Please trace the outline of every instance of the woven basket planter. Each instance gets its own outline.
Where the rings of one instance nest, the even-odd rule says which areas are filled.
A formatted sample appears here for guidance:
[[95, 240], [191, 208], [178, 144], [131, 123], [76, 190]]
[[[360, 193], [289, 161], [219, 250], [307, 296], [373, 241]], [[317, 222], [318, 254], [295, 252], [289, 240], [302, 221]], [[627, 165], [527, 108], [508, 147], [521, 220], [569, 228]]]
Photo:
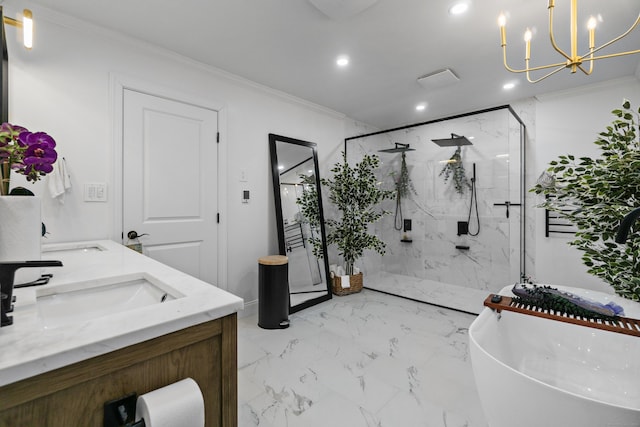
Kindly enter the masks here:
[[357, 293], [361, 291], [363, 286], [363, 272], [357, 273], [359, 274], [349, 276], [350, 287], [346, 288], [342, 288], [341, 284], [341, 280], [340, 276], [334, 276], [332, 280], [332, 291], [334, 295], [342, 296], [350, 294]]

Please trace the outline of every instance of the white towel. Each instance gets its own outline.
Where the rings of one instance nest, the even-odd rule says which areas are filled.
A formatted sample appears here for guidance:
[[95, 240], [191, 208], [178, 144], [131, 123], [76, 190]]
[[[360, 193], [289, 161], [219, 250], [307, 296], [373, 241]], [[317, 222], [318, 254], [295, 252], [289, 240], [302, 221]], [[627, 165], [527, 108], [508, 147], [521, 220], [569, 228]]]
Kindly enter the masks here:
[[348, 275], [344, 275], [340, 277], [341, 281], [341, 286], [343, 289], [350, 288], [350, 276]]
[[71, 188], [71, 182], [70, 175], [68, 172], [65, 158], [61, 157], [53, 166], [53, 171], [48, 176], [48, 187], [52, 198], [59, 198], [60, 203], [64, 203], [64, 193]]

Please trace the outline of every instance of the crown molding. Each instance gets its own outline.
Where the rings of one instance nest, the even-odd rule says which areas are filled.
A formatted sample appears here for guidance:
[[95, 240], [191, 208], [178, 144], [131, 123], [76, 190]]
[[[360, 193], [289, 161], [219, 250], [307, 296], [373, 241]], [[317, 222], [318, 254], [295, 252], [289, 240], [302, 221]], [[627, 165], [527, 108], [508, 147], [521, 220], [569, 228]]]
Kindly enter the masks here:
[[[87, 22], [83, 20], [30, 2], [29, 7], [33, 10], [37, 20], [43, 20], [70, 30], [88, 34], [95, 37], [100, 37], [106, 40], [113, 41], [129, 46], [133, 46], [151, 53], [199, 70], [218, 78], [223, 79], [244, 88], [248, 88], [279, 99], [337, 119], [345, 119], [345, 114], [290, 94], [239, 76], [208, 64], [206, 64], [160, 46]], [[25, 2], [20, 5], [24, 7]]]

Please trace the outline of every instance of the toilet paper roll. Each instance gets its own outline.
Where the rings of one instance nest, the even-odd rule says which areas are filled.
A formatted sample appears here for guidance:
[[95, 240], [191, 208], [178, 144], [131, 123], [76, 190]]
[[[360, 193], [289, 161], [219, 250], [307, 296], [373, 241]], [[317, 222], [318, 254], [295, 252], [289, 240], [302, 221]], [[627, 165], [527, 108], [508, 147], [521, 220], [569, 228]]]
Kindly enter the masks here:
[[[0, 196], [0, 261], [28, 261], [41, 259], [41, 238], [42, 234], [41, 205], [40, 198], [33, 196]], [[41, 274], [41, 268], [24, 268], [16, 271], [14, 284], [22, 284], [37, 280]]]
[[178, 382], [142, 395], [138, 397], [136, 408], [136, 421], [144, 418], [146, 427], [204, 427], [205, 416], [204, 411], [204, 401], [200, 388], [192, 378], [187, 378]]

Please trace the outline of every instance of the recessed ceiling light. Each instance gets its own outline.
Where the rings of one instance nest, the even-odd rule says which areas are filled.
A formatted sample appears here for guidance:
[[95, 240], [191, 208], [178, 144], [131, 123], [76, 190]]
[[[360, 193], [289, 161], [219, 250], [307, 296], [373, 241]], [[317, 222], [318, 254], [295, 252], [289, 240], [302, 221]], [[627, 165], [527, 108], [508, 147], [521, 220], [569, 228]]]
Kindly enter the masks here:
[[512, 83], [507, 83], [503, 85], [503, 89], [508, 90], [510, 90], [514, 88], [515, 87], [515, 83], [514, 83], [510, 82]]
[[470, 5], [466, 2], [460, 2], [455, 4], [449, 9], [449, 13], [452, 15], [457, 15], [465, 13], [468, 9]]
[[418, 111], [424, 111], [426, 109], [427, 105], [425, 103], [421, 103], [421, 104], [416, 105], [415, 109]]
[[278, 165], [278, 170], [283, 170], [284, 168], [284, 166], [280, 165]]
[[336, 63], [338, 66], [343, 67], [347, 66], [349, 64], [349, 60], [348, 56], [344, 55], [337, 57]]

